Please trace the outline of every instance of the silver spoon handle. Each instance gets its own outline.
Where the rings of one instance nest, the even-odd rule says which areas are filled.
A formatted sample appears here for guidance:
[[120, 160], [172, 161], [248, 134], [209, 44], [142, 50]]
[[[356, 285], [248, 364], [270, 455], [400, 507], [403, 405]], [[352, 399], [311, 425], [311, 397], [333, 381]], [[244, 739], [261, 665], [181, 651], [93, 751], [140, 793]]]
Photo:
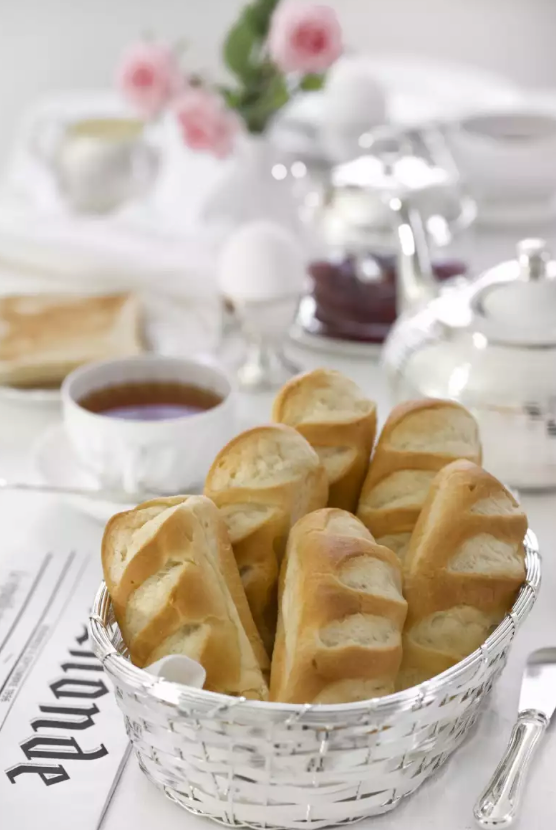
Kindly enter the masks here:
[[474, 807], [474, 815], [478, 825], [486, 830], [493, 828], [499, 830], [510, 827], [517, 815], [528, 771], [536, 749], [548, 725], [548, 720], [540, 711], [527, 711], [520, 713], [512, 731], [508, 746], [504, 755], [485, 790]]
[[139, 493], [116, 489], [94, 489], [58, 486], [48, 484], [10, 481], [0, 478], [0, 490], [42, 493], [60, 495], [73, 495], [88, 498], [94, 501], [106, 501], [124, 505], [138, 504], [149, 499], [160, 497], [155, 494], [143, 492]]

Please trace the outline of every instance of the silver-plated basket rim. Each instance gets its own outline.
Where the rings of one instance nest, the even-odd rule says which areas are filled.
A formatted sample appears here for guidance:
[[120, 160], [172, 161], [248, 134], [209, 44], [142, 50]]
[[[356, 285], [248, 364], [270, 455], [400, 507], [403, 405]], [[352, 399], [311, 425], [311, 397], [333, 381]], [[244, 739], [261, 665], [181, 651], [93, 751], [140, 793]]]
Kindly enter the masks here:
[[288, 716], [295, 721], [311, 713], [322, 719], [328, 716], [335, 720], [344, 713], [347, 717], [372, 713], [376, 716], [386, 717], [396, 712], [421, 708], [444, 691], [449, 692], [450, 685], [474, 669], [478, 672], [488, 664], [488, 656], [499, 651], [502, 644], [511, 639], [530, 611], [536, 599], [541, 584], [541, 559], [536, 535], [529, 529], [524, 540], [526, 555], [526, 579], [511, 610], [480, 648], [448, 670], [410, 689], [380, 698], [346, 704], [304, 705], [249, 700], [183, 686], [157, 677], [135, 666], [114, 647], [107, 625], [111, 602], [106, 585], [103, 581], [97, 592], [89, 620], [92, 645], [96, 655], [108, 671], [122, 680], [146, 691], [160, 701], [174, 704], [186, 695], [188, 704], [213, 704], [213, 714], [219, 710], [241, 706], [244, 716], [251, 712], [260, 716], [265, 711]]

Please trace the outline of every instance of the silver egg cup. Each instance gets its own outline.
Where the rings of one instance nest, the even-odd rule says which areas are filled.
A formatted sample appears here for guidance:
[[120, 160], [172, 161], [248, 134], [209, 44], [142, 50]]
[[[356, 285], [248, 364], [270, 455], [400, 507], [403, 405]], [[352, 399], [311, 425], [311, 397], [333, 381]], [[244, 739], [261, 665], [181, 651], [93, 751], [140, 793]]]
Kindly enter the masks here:
[[295, 318], [302, 295], [294, 294], [266, 300], [234, 301], [234, 306], [244, 346], [241, 363], [236, 370], [236, 375], [240, 388], [249, 391], [268, 391], [279, 387], [302, 369], [287, 357], [283, 350], [289, 331]]

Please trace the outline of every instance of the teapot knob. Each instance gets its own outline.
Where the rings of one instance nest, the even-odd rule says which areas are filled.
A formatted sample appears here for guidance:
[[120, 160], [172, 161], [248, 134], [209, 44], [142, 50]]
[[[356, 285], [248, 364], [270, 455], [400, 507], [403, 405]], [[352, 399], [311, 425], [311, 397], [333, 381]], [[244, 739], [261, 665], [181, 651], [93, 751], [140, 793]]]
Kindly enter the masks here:
[[533, 238], [520, 241], [517, 246], [517, 256], [522, 277], [529, 280], [538, 280], [546, 277], [548, 264], [551, 259], [551, 255], [545, 240], [538, 238]]

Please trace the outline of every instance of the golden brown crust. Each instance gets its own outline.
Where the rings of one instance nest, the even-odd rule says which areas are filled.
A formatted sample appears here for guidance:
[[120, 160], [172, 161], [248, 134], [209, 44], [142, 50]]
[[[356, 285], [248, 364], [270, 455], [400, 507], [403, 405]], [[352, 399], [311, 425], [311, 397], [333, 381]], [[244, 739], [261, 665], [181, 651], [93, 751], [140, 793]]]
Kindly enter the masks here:
[[208, 498], [197, 496], [180, 496], [153, 500], [112, 518], [106, 528], [102, 545], [103, 570], [119, 626], [134, 663], [142, 667], [169, 653], [183, 653], [201, 662], [207, 673], [206, 689], [264, 699], [267, 694], [263, 673], [267, 672], [269, 661], [251, 616], [224, 522], [214, 504]]
[[371, 535], [357, 519], [347, 512], [334, 508], [327, 508], [310, 514], [299, 520], [291, 531], [280, 579], [280, 609], [277, 636], [271, 671], [271, 699], [291, 703], [327, 702], [338, 703], [364, 699], [391, 691], [401, 660], [401, 631], [408, 607], [401, 593], [401, 573], [398, 560], [391, 551], [376, 544]]
[[0, 383], [20, 386], [36, 386], [60, 383], [71, 370], [89, 361], [134, 355], [142, 351], [140, 328], [140, 307], [138, 298], [131, 294], [122, 294], [91, 296], [59, 295], [46, 294], [42, 295], [22, 295], [0, 298]]
[[329, 483], [329, 506], [354, 511], [368, 466], [376, 431], [376, 407], [351, 380], [334, 370], [319, 368], [293, 378], [282, 387], [273, 404], [272, 416], [274, 421], [287, 424], [297, 429], [317, 451], [327, 471]]
[[205, 484], [205, 493], [220, 509], [227, 524], [240, 573], [254, 619], [269, 655], [274, 643], [277, 609], [277, 583], [279, 570], [291, 524], [306, 513], [325, 505], [328, 494], [326, 474], [314, 450], [295, 430], [287, 426], [276, 424], [254, 428], [240, 434], [221, 450], [208, 473]]
[[404, 591], [409, 607], [404, 639], [404, 658], [400, 686], [407, 685], [403, 676], [426, 678], [450, 667], [478, 647], [509, 610], [525, 577], [525, 557], [523, 544], [528, 519], [513, 497], [499, 481], [478, 466], [466, 460], [459, 460], [443, 468], [435, 477], [415, 528], [406, 558]]
[[[477, 424], [471, 414], [461, 405], [448, 400], [425, 399], [402, 403], [392, 410], [381, 432], [362, 488], [357, 511], [357, 515], [379, 541], [384, 537], [399, 537], [412, 532], [419, 515], [431, 481], [438, 470], [462, 456], [476, 463], [481, 463], [481, 448]], [[391, 482], [390, 492], [384, 492]], [[378, 498], [382, 490], [383, 498]]]

